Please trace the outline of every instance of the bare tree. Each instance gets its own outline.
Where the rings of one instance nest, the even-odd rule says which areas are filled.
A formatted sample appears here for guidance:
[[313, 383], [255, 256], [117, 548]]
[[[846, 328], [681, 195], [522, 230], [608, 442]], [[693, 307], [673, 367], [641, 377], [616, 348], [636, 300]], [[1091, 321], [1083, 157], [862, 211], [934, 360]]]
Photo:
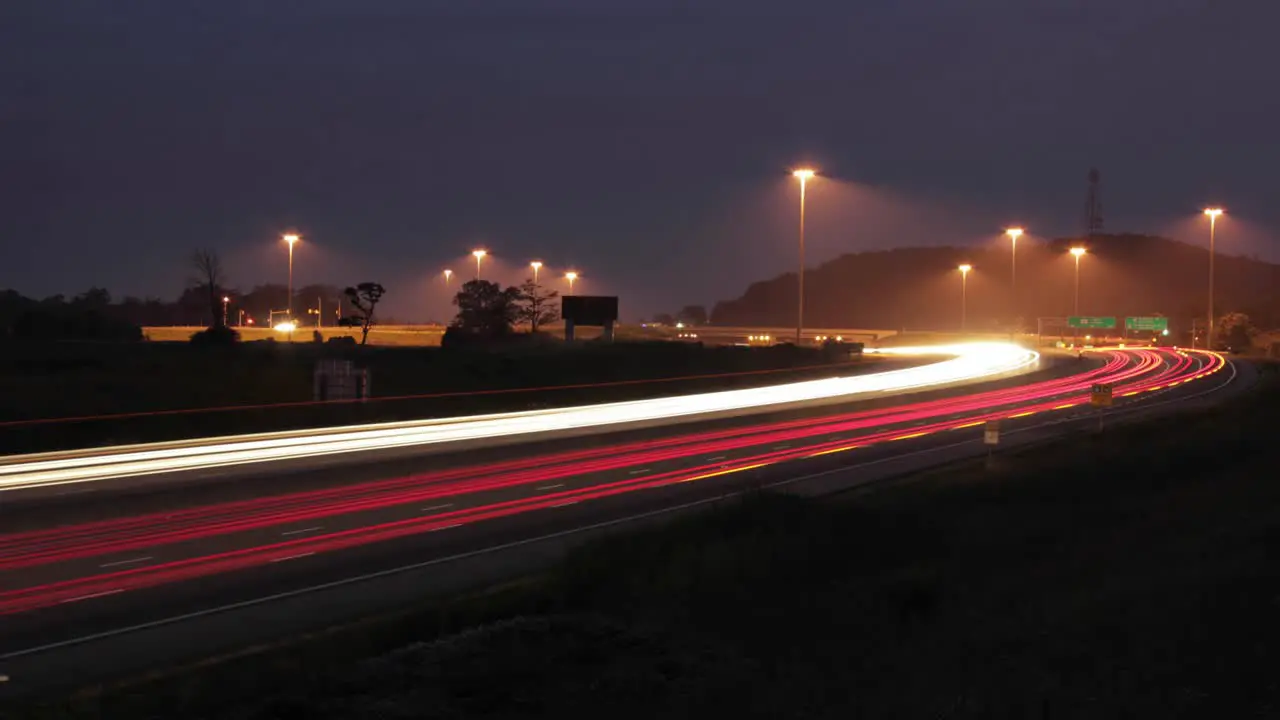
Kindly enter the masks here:
[[528, 323], [531, 333], [537, 333], [539, 328], [544, 325], [556, 321], [559, 317], [559, 313], [553, 302], [559, 295], [554, 291], [545, 291], [530, 278], [518, 289], [515, 295], [517, 306], [516, 319]]
[[200, 249], [194, 252], [191, 258], [191, 263], [196, 275], [194, 282], [197, 286], [205, 289], [208, 294], [209, 308], [212, 328], [224, 325], [224, 320], [222, 312], [222, 297], [226, 280], [219, 256], [214, 250]]

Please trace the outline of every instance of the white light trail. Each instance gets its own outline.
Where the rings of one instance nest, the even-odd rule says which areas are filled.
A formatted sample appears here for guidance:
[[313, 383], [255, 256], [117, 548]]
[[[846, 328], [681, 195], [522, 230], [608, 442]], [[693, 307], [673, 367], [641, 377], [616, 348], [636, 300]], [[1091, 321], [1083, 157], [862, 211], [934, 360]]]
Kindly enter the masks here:
[[210, 438], [196, 440], [0, 458], [0, 491], [146, 475], [211, 469], [238, 465], [464, 441], [501, 438], [719, 414], [859, 396], [890, 393], [981, 379], [1029, 369], [1037, 364], [1040, 354], [1010, 343], [984, 342], [942, 346], [885, 348], [867, 351], [885, 355], [926, 355], [951, 356], [939, 362], [899, 370], [710, 393], [544, 410]]

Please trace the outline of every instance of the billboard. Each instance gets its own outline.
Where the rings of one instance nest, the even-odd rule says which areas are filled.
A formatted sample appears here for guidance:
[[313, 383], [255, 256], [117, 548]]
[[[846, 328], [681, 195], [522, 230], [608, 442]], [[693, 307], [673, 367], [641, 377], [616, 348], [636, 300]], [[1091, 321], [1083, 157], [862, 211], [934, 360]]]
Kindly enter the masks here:
[[614, 323], [618, 317], [618, 296], [575, 296], [562, 296], [561, 316], [567, 321], [572, 321], [575, 325], [586, 326], [604, 326]]

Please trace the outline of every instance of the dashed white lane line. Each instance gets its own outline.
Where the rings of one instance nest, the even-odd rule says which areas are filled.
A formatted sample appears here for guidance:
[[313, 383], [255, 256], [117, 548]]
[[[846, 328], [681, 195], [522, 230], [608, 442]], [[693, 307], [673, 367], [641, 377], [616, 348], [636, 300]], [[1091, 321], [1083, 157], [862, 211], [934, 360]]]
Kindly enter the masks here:
[[61, 604], [66, 604], [117, 594], [123, 592], [123, 589], [118, 588], [110, 590], [66, 599], [61, 601]]
[[557, 508], [564, 507], [577, 504], [580, 501], [570, 501], [552, 505], [551, 508]]
[[725, 460], [728, 456], [719, 456], [711, 457], [706, 459], [707, 462], [712, 462]]
[[645, 473], [649, 472], [649, 468], [641, 468], [643, 469], [636, 470], [629, 472], [629, 475], [636, 475]]
[[154, 559], [152, 556], [146, 556], [101, 564], [99, 568], [108, 568], [148, 561]]
[[275, 563], [287, 561], [306, 557], [311, 556], [315, 554], [314, 552], [309, 552], [273, 559], [269, 562]]
[[453, 503], [447, 503], [445, 504], [437, 505], [433, 506], [425, 507], [420, 510], [423, 512], [427, 512], [446, 509], [452, 507], [453, 507]]
[[456, 528], [461, 526], [463, 524], [459, 523], [457, 524], [453, 524], [431, 529], [429, 532], [436, 532]]
[[563, 483], [556, 484], [543, 486], [538, 487], [536, 490], [543, 491], [551, 490], [559, 488], [564, 487]]
[[310, 527], [281, 533], [282, 536], [287, 536], [313, 532], [320, 530], [324, 527], [322, 526], [313, 526], [315, 527]]

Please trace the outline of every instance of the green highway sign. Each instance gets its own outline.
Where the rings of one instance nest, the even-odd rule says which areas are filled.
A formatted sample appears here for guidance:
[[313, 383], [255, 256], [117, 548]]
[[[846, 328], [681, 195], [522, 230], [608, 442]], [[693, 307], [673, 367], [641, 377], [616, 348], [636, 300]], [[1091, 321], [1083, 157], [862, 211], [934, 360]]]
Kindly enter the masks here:
[[1072, 328], [1091, 329], [1112, 329], [1117, 328], [1116, 317], [1070, 316], [1068, 319], [1068, 326]]
[[1124, 320], [1126, 329], [1135, 331], [1162, 332], [1168, 330], [1168, 319], [1164, 317], [1128, 317]]

